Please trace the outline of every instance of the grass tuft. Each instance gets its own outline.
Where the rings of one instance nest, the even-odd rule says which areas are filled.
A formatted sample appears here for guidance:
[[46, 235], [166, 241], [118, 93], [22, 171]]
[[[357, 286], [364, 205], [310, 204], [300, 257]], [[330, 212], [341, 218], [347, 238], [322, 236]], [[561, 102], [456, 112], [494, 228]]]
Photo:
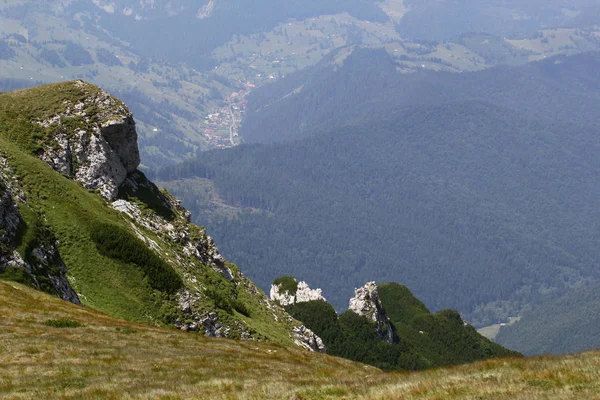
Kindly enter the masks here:
[[71, 319], [65, 318], [61, 318], [59, 319], [51, 319], [44, 322], [44, 325], [57, 328], [74, 328], [83, 327], [84, 325], [77, 321]]

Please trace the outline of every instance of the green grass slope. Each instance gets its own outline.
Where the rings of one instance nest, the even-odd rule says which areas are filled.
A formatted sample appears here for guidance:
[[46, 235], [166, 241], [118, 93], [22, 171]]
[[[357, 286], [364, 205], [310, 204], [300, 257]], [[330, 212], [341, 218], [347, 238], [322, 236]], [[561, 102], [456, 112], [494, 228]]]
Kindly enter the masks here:
[[600, 390], [600, 353], [588, 353], [566, 357], [490, 360], [471, 365], [416, 373], [384, 373], [374, 368], [325, 355], [296, 350], [272, 344], [206, 338], [200, 335], [153, 327], [118, 320], [88, 308], [79, 307], [15, 283], [0, 282], [0, 397], [15, 399], [118, 399], [122, 398], [141, 399], [311, 399], [483, 399], [598, 399]]
[[[230, 281], [212, 267], [186, 251], [181, 240], [177, 241], [163, 231], [150, 229], [152, 223], [173, 225], [174, 232], [185, 232], [191, 243], [204, 243], [199, 249], [209, 249], [207, 235], [203, 228], [188, 223], [186, 212], [176, 207], [171, 210], [172, 215], [159, 207], [165, 199], [177, 204], [167, 193], [162, 193], [139, 172], [135, 177], [138, 189], [133, 192], [122, 191], [121, 196], [139, 207], [142, 216], [137, 220], [115, 210], [94, 191], [85, 189], [78, 183], [56, 172], [36, 156], [43, 146], [52, 145], [54, 131], [34, 123], [52, 116], [97, 92], [98, 87], [69, 82], [20, 91], [0, 94], [0, 154], [6, 159], [27, 199], [23, 206], [31, 211], [23, 214], [42, 221], [45, 227], [58, 241], [60, 254], [68, 270], [68, 278], [83, 304], [117, 317], [139, 322], [172, 325], [178, 322], [190, 324], [190, 316], [182, 312], [177, 302], [178, 296], [187, 291], [200, 297], [195, 303], [198, 314], [216, 312], [221, 324], [232, 327], [231, 338], [242, 332], [233, 328], [242, 326], [257, 339], [268, 339], [292, 345], [288, 330], [297, 322], [289, 320], [281, 309], [269, 307], [263, 294], [233, 264], [226, 264], [234, 278]], [[93, 106], [85, 110], [87, 119], [79, 117], [63, 118], [60, 128], [70, 133], [77, 128], [87, 129], [89, 123], [99, 116]]]

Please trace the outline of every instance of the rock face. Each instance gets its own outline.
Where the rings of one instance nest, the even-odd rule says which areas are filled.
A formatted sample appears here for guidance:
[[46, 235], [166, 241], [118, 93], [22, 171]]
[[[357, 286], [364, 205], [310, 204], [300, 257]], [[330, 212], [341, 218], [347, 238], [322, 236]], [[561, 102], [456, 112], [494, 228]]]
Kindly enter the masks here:
[[294, 339], [295, 344], [308, 350], [313, 351], [324, 353], [326, 352], [326, 347], [320, 337], [316, 335], [313, 331], [307, 328], [303, 325], [292, 328], [292, 332]]
[[293, 294], [281, 289], [281, 285], [272, 285], [270, 292], [270, 299], [274, 301], [277, 300], [282, 306], [311, 301], [317, 301], [319, 300], [326, 301], [322, 294], [322, 289], [311, 289], [306, 282], [302, 281], [298, 282], [297, 291]]
[[[135, 124], [131, 113], [124, 104], [107, 93], [81, 81], [72, 83], [86, 89], [89, 87], [89, 96], [73, 104], [65, 104], [65, 111], [38, 123], [45, 128], [54, 130], [53, 141], [45, 145], [40, 157], [56, 170], [75, 179], [88, 189], [98, 189], [103, 197], [109, 200], [115, 199], [120, 185], [125, 181], [128, 175], [136, 170], [140, 161]], [[75, 130], [63, 127], [73, 121], [79, 121]]]
[[355, 289], [355, 296], [349, 300], [349, 310], [361, 316], [364, 316], [371, 320], [377, 324], [377, 332], [380, 339], [390, 343], [394, 343], [394, 337], [392, 325], [390, 321], [387, 317], [384, 309], [379, 300], [378, 292], [378, 288], [375, 282], [368, 282], [363, 287]]
[[[70, 301], [76, 304], [81, 304], [79, 299], [66, 277], [67, 269], [59, 255], [57, 242], [51, 235], [45, 234], [42, 238], [33, 240], [25, 246], [23, 255], [16, 250], [21, 228], [25, 224], [18, 208], [16, 197], [20, 203], [25, 205], [25, 197], [22, 191], [17, 187], [17, 183], [4, 158], [0, 158], [0, 233], [0, 274], [9, 272], [26, 275], [28, 279], [35, 288], [50, 292], [65, 300]], [[13, 190], [17, 195], [13, 196]]]

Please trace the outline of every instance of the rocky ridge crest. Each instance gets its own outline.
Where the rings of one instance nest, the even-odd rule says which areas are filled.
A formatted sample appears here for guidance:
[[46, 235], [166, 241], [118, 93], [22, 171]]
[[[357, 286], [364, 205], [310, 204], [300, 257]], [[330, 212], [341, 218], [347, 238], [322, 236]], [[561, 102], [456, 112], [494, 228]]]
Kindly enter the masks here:
[[303, 281], [299, 282], [293, 278], [297, 283], [297, 288], [294, 294], [289, 292], [291, 291], [283, 289], [281, 284], [272, 284], [270, 291], [270, 298], [274, 301], [278, 301], [282, 306], [311, 301], [320, 301], [318, 300], [326, 301], [322, 294], [322, 290], [319, 288], [315, 289], [311, 289], [307, 283]]
[[[135, 124], [131, 112], [123, 103], [106, 92], [82, 81], [74, 81], [74, 85], [89, 91], [90, 95], [84, 99], [74, 102], [65, 101], [64, 111], [37, 123], [43, 127], [55, 131], [52, 141], [44, 145], [40, 157], [57, 171], [78, 181], [87, 189], [98, 189], [101, 195], [109, 201], [116, 198], [120, 185], [126, 180], [127, 176], [135, 171], [140, 163], [140, 159]], [[70, 121], [77, 121], [79, 126], [70, 127]]]

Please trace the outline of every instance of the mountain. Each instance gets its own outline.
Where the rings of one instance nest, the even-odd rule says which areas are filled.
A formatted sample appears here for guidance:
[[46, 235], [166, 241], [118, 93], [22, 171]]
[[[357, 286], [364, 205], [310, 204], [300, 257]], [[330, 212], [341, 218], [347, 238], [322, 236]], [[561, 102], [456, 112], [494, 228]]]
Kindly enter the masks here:
[[549, 297], [558, 297], [580, 284], [597, 281], [597, 217], [593, 207], [599, 186], [597, 157], [598, 57], [595, 53], [565, 58], [556, 58], [520, 67], [499, 67], [480, 72], [455, 74], [425, 72], [409, 75], [397, 71], [397, 65], [381, 51], [352, 50], [344, 60], [301, 75], [292, 76], [254, 93], [245, 129], [260, 143], [219, 152], [206, 152], [196, 159], [157, 173], [160, 184], [173, 190], [211, 231], [226, 254], [246, 266], [248, 274], [266, 291], [273, 275], [296, 275], [299, 279], [320, 284], [336, 310], [343, 310], [352, 289], [369, 280], [402, 282], [433, 311], [456, 308], [467, 321], [478, 328], [519, 315], [527, 306]]
[[260, 342], [217, 340], [188, 333], [118, 320], [89, 308], [83, 308], [15, 283], [0, 281], [0, 335], [2, 339], [0, 366], [3, 372], [0, 382], [0, 397], [46, 398], [67, 397], [120, 398], [125, 395], [134, 398], [174, 397], [179, 398], [244, 399], [259, 398], [280, 399], [301, 398], [305, 399], [342, 398], [350, 399], [418, 397], [424, 399], [453, 398], [459, 393], [468, 393], [472, 396], [489, 397], [491, 392], [498, 398], [555, 398], [570, 399], [593, 398], [597, 396], [600, 355], [593, 352], [564, 357], [519, 358], [488, 360], [470, 365], [413, 373], [384, 373], [375, 368], [338, 358]]
[[473, 362], [482, 359], [504, 357], [519, 357], [519, 353], [508, 350], [478, 334], [476, 330], [465, 322], [455, 310], [444, 310], [433, 315], [405, 286], [394, 283], [385, 283], [378, 285], [374, 282], [369, 282], [362, 287], [355, 289], [355, 296], [349, 300], [349, 309], [339, 316], [318, 290], [312, 290], [303, 282], [297, 282], [294, 278], [286, 277], [275, 280], [270, 292], [271, 299], [280, 302], [293, 317], [301, 321], [321, 338], [329, 354], [347, 358], [389, 370], [405, 369], [414, 370]]
[[[134, 118], [124, 103], [101, 89], [80, 80], [0, 94], [0, 279], [25, 284], [78, 305], [83, 305], [123, 319], [202, 333], [206, 336], [273, 342], [320, 352], [328, 351], [328, 345], [309, 327], [294, 319], [277, 303], [282, 301], [270, 300], [234, 265], [223, 258], [205, 229], [190, 223], [190, 214], [168, 192], [160, 190], [137, 169], [140, 162]], [[442, 331], [447, 331], [448, 339], [460, 346], [489, 349], [482, 352], [446, 355], [441, 351], [434, 359], [432, 353], [422, 354], [404, 344], [393, 347], [392, 352], [380, 345], [375, 333], [378, 330], [390, 345], [402, 340], [393, 334], [394, 328], [377, 299], [377, 287], [361, 289], [362, 297], [357, 294], [352, 325], [366, 332], [370, 329], [370, 323], [360, 319], [372, 301], [381, 316], [362, 351], [370, 352], [370, 345], [398, 358], [389, 363], [370, 362], [386, 369], [426, 368], [450, 363], [463, 363], [491, 356], [515, 356], [516, 354], [487, 342], [480, 346], [472, 341], [484, 340], [472, 328], [464, 328], [461, 320], [459, 331], [469, 333], [449, 339], [454, 325], [442, 329], [434, 335], [444, 337]], [[387, 297], [381, 297], [391, 313], [403, 313], [404, 304], [394, 300], [388, 306]], [[360, 348], [360, 340], [353, 334], [346, 339], [354, 348]], [[358, 359], [344, 352], [336, 351], [332, 343], [332, 354]], [[342, 315], [340, 321], [352, 321], [352, 316]], [[426, 319], [429, 313], [424, 309], [421, 316]]]
[[189, 222], [190, 214], [168, 193], [160, 190], [137, 169], [140, 161], [134, 119], [125, 104], [97, 87], [81, 81], [71, 82], [0, 94], [0, 118], [1, 188], [0, 215], [1, 231], [0, 278], [20, 282], [120, 318], [161, 326], [171, 326], [212, 336], [272, 341], [277, 343], [307, 347], [314, 335], [276, 306], [235, 266], [224, 259], [204, 229]]
[[[43, 2], [9, 0], [0, 3], [0, 92], [73, 79], [82, 79], [110, 90], [124, 100], [136, 115], [143, 171], [173, 164], [194, 156], [202, 150], [235, 146], [244, 141], [240, 126], [245, 114], [247, 96], [257, 88], [317, 63], [331, 51], [348, 45], [362, 45], [384, 48], [399, 62], [404, 72], [427, 70], [464, 71], [480, 70], [499, 64], [521, 64], [559, 54], [573, 54], [600, 48], [597, 24], [573, 22], [563, 27], [534, 32], [527, 36], [512, 39], [480, 32], [463, 35], [445, 43], [411, 42], [395, 30], [408, 10], [403, 1], [389, 0], [378, 2], [365, 0], [287, 1], [285, 8], [272, 0], [248, 1], [134, 1], [130, 0], [108, 1], [55, 0]], [[586, 11], [579, 15], [593, 21], [595, 14]], [[542, 7], [556, 9], [555, 4]]]
[[399, 63], [385, 52], [357, 47], [341, 50], [331, 55], [315, 66], [253, 92], [249, 98], [248, 112], [241, 131], [247, 143], [269, 143], [295, 139], [329, 130], [334, 126], [355, 125], [362, 122], [382, 120], [404, 108], [473, 101], [497, 105], [528, 116], [581, 125], [594, 125], [595, 110], [600, 102], [597, 69], [600, 64], [600, 53], [592, 52], [570, 57], [560, 56], [518, 67], [501, 66], [467, 74], [426, 71], [409, 74], [399, 73]]

